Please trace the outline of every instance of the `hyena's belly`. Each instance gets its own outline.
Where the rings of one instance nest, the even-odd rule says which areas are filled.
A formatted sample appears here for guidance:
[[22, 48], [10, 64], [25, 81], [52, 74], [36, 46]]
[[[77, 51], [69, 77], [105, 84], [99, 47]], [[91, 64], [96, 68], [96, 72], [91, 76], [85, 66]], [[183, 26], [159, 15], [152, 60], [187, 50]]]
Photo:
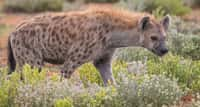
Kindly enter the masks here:
[[63, 64], [64, 62], [64, 60], [62, 59], [56, 59], [48, 58], [44, 58], [44, 61], [51, 64]]
[[53, 64], [63, 64], [65, 61], [65, 57], [66, 55], [61, 52], [58, 51], [58, 49], [51, 49], [45, 48], [47, 49], [44, 49], [42, 53], [43, 53], [43, 58], [44, 62], [47, 62]]

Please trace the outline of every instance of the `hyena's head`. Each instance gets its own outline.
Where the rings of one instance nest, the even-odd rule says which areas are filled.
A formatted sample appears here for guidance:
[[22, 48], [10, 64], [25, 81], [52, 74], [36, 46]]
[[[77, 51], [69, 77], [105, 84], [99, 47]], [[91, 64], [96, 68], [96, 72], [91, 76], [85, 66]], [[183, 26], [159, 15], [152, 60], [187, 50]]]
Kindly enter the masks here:
[[161, 56], [165, 55], [168, 51], [168, 50], [165, 43], [166, 39], [166, 32], [168, 28], [170, 21], [170, 20], [169, 16], [165, 16], [162, 20], [158, 21], [152, 19], [148, 16], [146, 16], [142, 18], [139, 22], [139, 28], [141, 33], [140, 34], [140, 39], [142, 42], [143, 47], [151, 51], [155, 54], [159, 56]]

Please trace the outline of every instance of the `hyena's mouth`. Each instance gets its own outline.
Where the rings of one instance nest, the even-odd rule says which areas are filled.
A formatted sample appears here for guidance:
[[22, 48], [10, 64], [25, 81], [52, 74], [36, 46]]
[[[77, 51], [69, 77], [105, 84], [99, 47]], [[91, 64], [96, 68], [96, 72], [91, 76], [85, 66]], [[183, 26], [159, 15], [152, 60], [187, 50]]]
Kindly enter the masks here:
[[163, 56], [169, 51], [167, 49], [163, 49], [159, 50], [158, 48], [157, 50], [155, 49], [150, 50], [155, 54], [162, 57]]

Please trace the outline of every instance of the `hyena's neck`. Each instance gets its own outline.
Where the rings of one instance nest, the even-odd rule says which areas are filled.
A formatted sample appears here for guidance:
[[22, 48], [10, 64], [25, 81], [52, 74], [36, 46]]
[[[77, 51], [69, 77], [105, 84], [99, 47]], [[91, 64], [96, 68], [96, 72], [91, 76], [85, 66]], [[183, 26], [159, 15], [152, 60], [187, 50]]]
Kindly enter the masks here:
[[135, 27], [135, 29], [131, 29], [123, 30], [119, 31], [121, 30], [115, 30], [108, 35], [111, 37], [109, 41], [109, 47], [114, 48], [126, 47], [137, 46], [142, 46], [143, 44], [143, 39], [144, 39], [137, 30]]

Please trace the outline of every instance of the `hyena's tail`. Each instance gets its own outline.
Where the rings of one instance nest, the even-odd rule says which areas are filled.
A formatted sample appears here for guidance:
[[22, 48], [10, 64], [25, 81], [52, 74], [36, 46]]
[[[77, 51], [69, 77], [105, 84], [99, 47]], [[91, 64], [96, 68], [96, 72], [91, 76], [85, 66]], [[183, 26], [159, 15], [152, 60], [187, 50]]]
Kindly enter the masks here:
[[11, 42], [10, 37], [12, 36], [9, 36], [8, 41], [8, 65], [9, 71], [8, 69], [8, 74], [10, 74], [15, 71], [16, 67], [16, 62], [14, 57], [13, 52], [11, 45]]

